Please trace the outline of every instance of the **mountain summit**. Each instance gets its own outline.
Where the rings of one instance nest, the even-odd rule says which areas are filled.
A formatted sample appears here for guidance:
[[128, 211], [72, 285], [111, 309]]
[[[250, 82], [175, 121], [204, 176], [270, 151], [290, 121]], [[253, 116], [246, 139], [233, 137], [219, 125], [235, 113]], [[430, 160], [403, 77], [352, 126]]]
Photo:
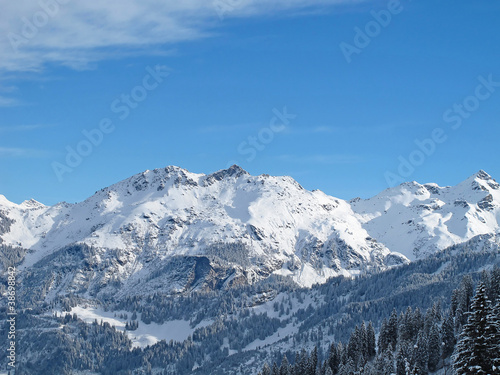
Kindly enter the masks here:
[[389, 189], [370, 199], [353, 202], [352, 207], [363, 226], [371, 235], [392, 250], [401, 252], [412, 259], [429, 254], [455, 244], [461, 243], [481, 234], [495, 233], [499, 232], [500, 212], [500, 185], [489, 175], [481, 170], [464, 181], [453, 187], [441, 187], [436, 184], [430, 183], [422, 185], [416, 182], [405, 183], [397, 187]]
[[[349, 202], [329, 196], [320, 191], [307, 191], [291, 177], [252, 176], [237, 165], [208, 175], [193, 173], [175, 166], [143, 172], [101, 190], [84, 201], [76, 204], [61, 203], [48, 207], [33, 200], [17, 205], [0, 196], [0, 243], [28, 250], [20, 263], [21, 269], [38, 265], [61, 250], [77, 243], [93, 248], [92, 262], [98, 262], [105, 268], [98, 282], [104, 285], [111, 275], [122, 285], [140, 284], [146, 275], [159, 274], [170, 267], [172, 261], [182, 259], [205, 272], [197, 284], [186, 280], [168, 284], [177, 291], [193, 288], [207, 288], [208, 275], [224, 278], [225, 282], [249, 283], [273, 274], [290, 276], [301, 285], [308, 286], [336, 275], [354, 275], [369, 269], [387, 268], [434, 252], [454, 244], [462, 243], [479, 234], [498, 233], [500, 214], [500, 187], [492, 177], [481, 171], [454, 187], [440, 187], [435, 184], [406, 183], [366, 200], [357, 199]], [[86, 282], [95, 282], [93, 273]], [[208, 263], [200, 265], [202, 258]]]

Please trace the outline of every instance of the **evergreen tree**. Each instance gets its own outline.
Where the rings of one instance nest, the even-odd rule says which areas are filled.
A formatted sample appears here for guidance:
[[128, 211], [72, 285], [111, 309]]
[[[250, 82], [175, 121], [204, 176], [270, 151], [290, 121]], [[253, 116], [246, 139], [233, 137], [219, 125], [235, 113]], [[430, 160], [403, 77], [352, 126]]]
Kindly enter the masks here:
[[394, 362], [392, 354], [390, 350], [387, 350], [383, 353], [379, 353], [375, 360], [374, 368], [377, 375], [390, 375], [394, 373]]
[[381, 326], [378, 343], [378, 347], [379, 353], [384, 353], [388, 347], [391, 351], [395, 350], [398, 337], [398, 318], [395, 308], [391, 314], [389, 320], [384, 319]]
[[335, 375], [338, 372], [340, 364], [340, 356], [338, 348], [333, 342], [330, 346], [330, 348], [327, 361], [329, 369], [330, 367], [332, 371]]
[[493, 374], [493, 363], [496, 356], [497, 343], [490, 343], [493, 326], [491, 320], [491, 308], [488, 302], [485, 283], [480, 283], [475, 296], [472, 301], [470, 315], [468, 321], [464, 326], [458, 342], [454, 359], [454, 367], [458, 375], [470, 375], [475, 374], [480, 375]]
[[457, 318], [460, 325], [464, 325], [467, 321], [467, 312], [469, 312], [471, 301], [473, 294], [473, 283], [472, 278], [469, 274], [463, 277], [459, 290], [458, 306], [457, 307], [458, 314]]
[[366, 325], [364, 321], [363, 321], [360, 328], [359, 333], [359, 347], [360, 353], [363, 357], [363, 361], [361, 361], [361, 362], [362, 367], [365, 363], [365, 361], [368, 357], [368, 353], [367, 334]]
[[354, 375], [355, 373], [355, 371], [354, 364], [351, 358], [348, 358], [347, 362], [343, 364], [340, 366], [338, 375]]
[[292, 367], [292, 373], [293, 375], [297, 375], [297, 373], [300, 361], [300, 354], [297, 352], [295, 355], [294, 365]]
[[398, 350], [396, 356], [396, 375], [410, 375], [411, 363], [410, 364], [411, 355], [411, 351], [407, 342], [404, 342], [399, 344]]
[[272, 371], [272, 375], [280, 375], [280, 371], [276, 362], [273, 363]]
[[442, 344], [443, 342], [442, 349], [442, 358], [445, 359], [451, 356], [453, 353], [456, 342], [456, 336], [455, 338], [453, 318], [450, 314], [444, 321], [441, 328]]
[[309, 359], [307, 353], [304, 348], [303, 350], [302, 348], [299, 359], [295, 364], [294, 371], [295, 375], [304, 375], [308, 374], [308, 365]]
[[347, 346], [347, 356], [352, 360], [355, 365], [357, 365], [359, 358], [362, 353], [361, 334], [360, 330], [358, 326], [356, 326], [354, 330], [350, 336]]
[[367, 355], [366, 359], [368, 360], [372, 360], [376, 354], [376, 344], [375, 331], [371, 321], [370, 321], [367, 328], [366, 332], [367, 348]]
[[282, 360], [279, 372], [279, 375], [291, 375], [291, 371], [289, 363], [286, 355], [285, 354]]
[[428, 366], [429, 354], [427, 338], [422, 330], [418, 335], [417, 341], [414, 348], [414, 358], [413, 363], [414, 361], [412, 372], [413, 375], [428, 375]]
[[401, 342], [405, 341], [409, 342], [414, 340], [415, 332], [415, 327], [413, 323], [413, 313], [411, 307], [408, 307], [405, 312], [400, 314], [398, 321], [398, 341]]
[[316, 375], [316, 371], [318, 362], [318, 349], [316, 345], [313, 350], [309, 359], [308, 368], [308, 375]]
[[392, 312], [387, 325], [387, 331], [389, 342], [389, 346], [391, 349], [391, 351], [395, 351], [397, 342], [398, 332], [398, 317], [395, 308]]
[[389, 333], [388, 334], [387, 320], [384, 318], [381, 325], [378, 340], [378, 351], [379, 353], [383, 353], [388, 348], [390, 344]]
[[435, 322], [429, 330], [428, 347], [428, 369], [433, 372], [436, 371], [441, 357], [441, 337], [438, 326]]
[[492, 365], [494, 366], [494, 370], [500, 372], [500, 298], [497, 298], [497, 301], [493, 309], [492, 308], [489, 316], [490, 328], [488, 329], [487, 338], [488, 341], [491, 345], [491, 352], [492, 354], [496, 353], [496, 355], [492, 355]]
[[495, 305], [500, 298], [500, 269], [497, 264], [491, 272], [490, 279], [490, 285], [489, 298], [493, 305]]

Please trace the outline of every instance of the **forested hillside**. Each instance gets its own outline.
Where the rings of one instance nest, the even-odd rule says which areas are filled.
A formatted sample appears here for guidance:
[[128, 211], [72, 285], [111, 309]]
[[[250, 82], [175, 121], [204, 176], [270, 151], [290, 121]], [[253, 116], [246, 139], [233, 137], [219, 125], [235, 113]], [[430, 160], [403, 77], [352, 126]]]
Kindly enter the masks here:
[[[450, 368], [453, 345], [466, 323], [474, 287], [482, 278], [490, 300], [495, 302], [494, 291], [498, 286], [499, 245], [495, 235], [477, 236], [465, 244], [454, 246], [427, 258], [381, 272], [366, 273], [355, 278], [337, 277], [310, 288], [300, 288], [287, 278], [274, 276], [250, 285], [235, 286], [230, 289], [199, 291], [187, 294], [169, 295], [159, 291], [151, 295], [138, 295], [104, 299], [99, 305], [77, 290], [65, 295], [57, 296], [50, 302], [36, 303], [36, 293], [31, 300], [22, 298], [35, 287], [43, 289], [43, 284], [35, 280], [49, 280], [50, 273], [42, 276], [45, 265], [35, 268], [24, 280], [33, 280], [25, 286], [21, 282], [19, 293], [24, 305], [18, 316], [19, 374], [46, 374], [49, 368], [56, 374], [72, 374], [77, 370], [95, 374], [256, 374], [263, 369], [264, 363], [281, 365], [283, 355], [294, 367], [297, 352], [300, 361], [317, 346], [318, 368], [331, 356], [338, 358], [338, 370], [335, 365], [331, 370], [346, 371], [350, 368], [375, 373], [392, 359], [396, 370], [406, 360], [410, 369], [426, 367], [429, 371], [441, 368]], [[167, 324], [187, 324], [188, 331], [182, 339], [161, 339], [158, 332]], [[158, 341], [141, 344], [136, 335], [142, 332], [158, 336]], [[79, 251], [74, 248], [57, 267], [65, 267]], [[423, 351], [425, 347], [436, 347], [436, 341], [445, 339], [446, 344], [438, 351]], [[89, 310], [98, 314], [95, 319], [89, 319]], [[4, 320], [1, 335], [6, 335], [7, 325]], [[0, 350], [6, 349], [3, 341]]]

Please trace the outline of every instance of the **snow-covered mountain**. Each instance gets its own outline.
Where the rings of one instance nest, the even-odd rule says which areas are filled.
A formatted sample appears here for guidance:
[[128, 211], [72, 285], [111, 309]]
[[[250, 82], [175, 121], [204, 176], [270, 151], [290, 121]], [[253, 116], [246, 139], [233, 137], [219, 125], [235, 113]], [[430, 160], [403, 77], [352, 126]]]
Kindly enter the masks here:
[[[50, 207], [32, 200], [16, 205], [0, 195], [0, 289], [6, 298], [7, 267], [16, 264], [16, 296], [19, 368], [27, 374], [65, 373], [124, 374], [134, 369], [157, 374], [256, 374], [266, 362], [276, 361], [276, 352], [291, 354], [303, 348], [310, 350], [316, 345], [326, 351], [332, 342], [343, 341], [364, 321], [372, 321], [376, 328], [393, 310], [408, 311], [408, 306], [426, 309], [441, 301], [445, 306], [463, 276], [493, 269], [499, 258], [500, 186], [483, 170], [454, 187], [440, 187], [434, 184], [407, 183], [365, 200], [344, 201], [317, 191], [307, 191], [290, 177], [253, 176], [236, 166], [207, 175], [192, 173], [177, 167], [146, 171], [99, 191], [85, 201], [74, 204], [60, 203]], [[355, 275], [365, 270], [385, 270], [355, 277], [326, 279], [335, 275]], [[7, 298], [1, 299], [0, 310], [7, 311]], [[7, 341], [0, 342], [0, 350], [7, 351]], [[7, 321], [0, 321], [5, 337]], [[280, 275], [290, 275], [294, 282]]]
[[49, 207], [33, 200], [17, 205], [0, 196], [0, 244], [29, 249], [20, 268], [28, 268], [66, 246], [77, 243], [89, 245], [94, 249], [93, 262], [110, 264], [106, 278], [118, 278], [120, 282], [140, 279], [175, 257], [209, 257], [212, 266], [217, 262], [231, 265], [232, 271], [223, 277], [234, 279], [243, 277], [247, 283], [274, 274], [289, 275], [301, 285], [308, 286], [338, 274], [355, 274], [366, 268], [383, 268], [403, 262], [466, 241], [479, 234], [494, 234], [498, 232], [500, 216], [500, 186], [485, 172], [481, 171], [455, 187], [440, 187], [434, 184], [407, 183], [385, 191], [371, 199], [346, 201], [329, 196], [320, 191], [306, 191], [292, 177], [252, 176], [236, 165], [209, 175], [191, 173], [176, 166], [143, 172], [97, 192], [85, 201], [75, 204], [62, 203]]
[[485, 171], [480, 171], [454, 187], [441, 187], [432, 183], [422, 185], [416, 182], [408, 182], [394, 188], [388, 189], [376, 196], [365, 200], [355, 199], [350, 202], [352, 209], [362, 224], [363, 228], [373, 237], [393, 251], [401, 252], [411, 260], [443, 249], [449, 246], [462, 243], [478, 235], [485, 234], [495, 234], [499, 233], [500, 213], [500, 185], [489, 175]]
[[365, 268], [386, 266], [405, 262], [405, 258], [388, 250], [385, 246], [372, 239], [360, 223], [348, 202], [328, 196], [320, 191], [306, 191], [291, 177], [251, 176], [238, 166], [208, 175], [194, 174], [177, 167], [169, 167], [141, 173], [102, 190], [81, 203], [73, 204], [62, 203], [49, 207], [32, 200], [15, 205], [2, 198], [0, 209], [2, 216], [2, 239], [4, 244], [30, 249], [21, 267], [29, 267], [62, 247], [75, 243], [83, 243], [98, 249], [118, 249], [119, 266], [115, 271], [125, 279], [141, 272], [152, 260], [156, 262], [176, 256], [213, 255], [238, 265], [249, 281], [275, 273], [292, 276], [300, 285], [311, 285], [316, 282], [322, 282], [334, 275], [356, 273]]

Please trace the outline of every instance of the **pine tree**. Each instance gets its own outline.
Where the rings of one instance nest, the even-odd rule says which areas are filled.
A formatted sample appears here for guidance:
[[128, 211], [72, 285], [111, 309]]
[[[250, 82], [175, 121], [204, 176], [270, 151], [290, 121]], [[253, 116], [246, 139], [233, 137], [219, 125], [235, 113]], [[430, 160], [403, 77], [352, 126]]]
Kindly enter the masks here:
[[390, 350], [387, 350], [383, 353], [379, 353], [375, 360], [374, 366], [375, 372], [378, 375], [390, 375], [394, 373], [394, 369], [393, 358], [392, 354]]
[[441, 333], [443, 345], [442, 348], [442, 358], [445, 359], [451, 356], [453, 353], [456, 342], [456, 338], [454, 332], [454, 327], [453, 318], [450, 314], [444, 321], [441, 328]]
[[273, 364], [272, 371], [272, 375], [280, 375], [280, 371], [277, 364], [276, 363], [275, 361]]
[[454, 359], [454, 367], [458, 375], [471, 375], [475, 374], [480, 375], [492, 374], [495, 351], [495, 347], [499, 344], [490, 342], [492, 329], [493, 326], [490, 321], [491, 317], [491, 308], [486, 293], [486, 286], [481, 282], [472, 301], [470, 315], [468, 321], [464, 326], [458, 342]]
[[376, 353], [376, 344], [375, 331], [371, 321], [370, 321], [367, 328], [366, 332], [367, 348], [367, 355], [366, 360], [371, 360], [375, 357]]
[[378, 353], [382, 353], [389, 347], [390, 343], [389, 335], [387, 325], [387, 320], [384, 318], [381, 325], [378, 340]]
[[418, 335], [417, 341], [414, 348], [414, 356], [412, 374], [417, 375], [428, 375], [428, 362], [429, 358], [428, 341], [423, 331], [421, 331]]
[[354, 364], [351, 358], [349, 358], [345, 364], [343, 364], [340, 366], [338, 375], [354, 375], [355, 371]]
[[338, 372], [340, 364], [340, 356], [338, 348], [335, 344], [336, 343], [332, 343], [330, 347], [329, 353], [327, 361], [328, 363], [328, 368], [329, 366], [334, 374]]
[[400, 314], [398, 321], [398, 342], [408, 341], [409, 342], [414, 340], [414, 336], [413, 313], [411, 307], [407, 307], [406, 312]]
[[354, 330], [350, 336], [347, 346], [347, 353], [348, 357], [352, 360], [355, 365], [357, 365], [359, 358], [362, 353], [361, 342], [361, 334], [360, 330], [358, 326], [356, 326]]
[[366, 325], [364, 321], [363, 321], [360, 328], [359, 333], [359, 348], [360, 354], [363, 358], [363, 359], [360, 363], [362, 367], [364, 365], [366, 361], [364, 360], [368, 358], [368, 353], [367, 334]]
[[431, 372], [436, 371], [441, 357], [441, 338], [440, 334], [439, 329], [435, 322], [429, 330], [428, 347], [428, 367]]
[[492, 308], [489, 316], [490, 328], [487, 333], [488, 337], [487, 336], [488, 341], [492, 346], [492, 353], [496, 353], [496, 357], [494, 354], [492, 357], [492, 364], [497, 372], [500, 372], [500, 298], [497, 298], [497, 301], [493, 309]]
[[407, 342], [403, 342], [398, 345], [398, 350], [396, 356], [396, 375], [410, 375], [411, 363], [410, 364], [411, 355], [411, 351]]
[[500, 269], [497, 264], [494, 269], [491, 271], [490, 280], [490, 286], [489, 297], [493, 305], [495, 305], [499, 299], [500, 297]]
[[316, 370], [318, 362], [318, 349], [316, 345], [313, 350], [309, 359], [308, 368], [308, 375], [316, 375]]
[[289, 363], [286, 355], [285, 354], [282, 360], [279, 372], [279, 375], [291, 375], [291, 371]]
[[299, 358], [299, 360], [295, 362], [294, 371], [295, 375], [304, 375], [308, 373], [308, 365], [309, 359], [307, 353], [304, 348], [303, 350], [302, 348]]
[[385, 318], [382, 324], [380, 330], [378, 342], [378, 349], [379, 353], [384, 353], [388, 347], [391, 351], [395, 350], [398, 337], [398, 317], [396, 311], [397, 310], [393, 310], [390, 317], [388, 322]]
[[470, 275], [467, 275], [463, 277], [459, 290], [459, 296], [457, 310], [460, 314], [458, 317], [459, 319], [458, 323], [463, 326], [467, 321], [467, 313], [470, 309], [470, 305], [473, 294], [473, 283], [472, 279]]
[[387, 325], [387, 329], [388, 333], [389, 343], [391, 350], [391, 351], [395, 351], [397, 342], [398, 332], [398, 316], [396, 311], [395, 308], [392, 312]]

